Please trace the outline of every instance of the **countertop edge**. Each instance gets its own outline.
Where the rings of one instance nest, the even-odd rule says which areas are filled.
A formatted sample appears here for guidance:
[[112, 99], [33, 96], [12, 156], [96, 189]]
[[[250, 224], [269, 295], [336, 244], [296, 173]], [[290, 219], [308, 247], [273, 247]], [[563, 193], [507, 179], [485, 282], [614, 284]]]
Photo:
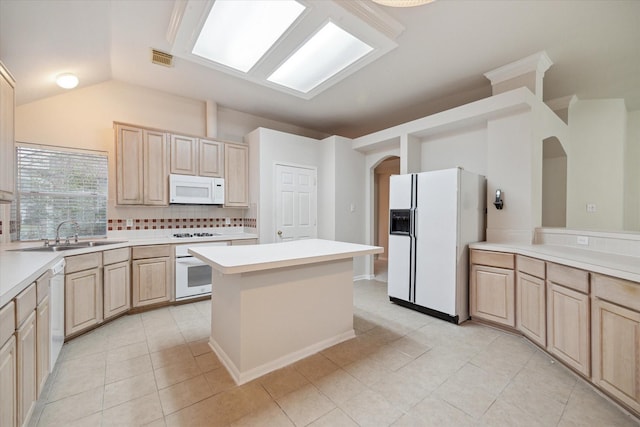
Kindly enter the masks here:
[[609, 253], [556, 245], [524, 245], [500, 243], [477, 242], [469, 245], [469, 249], [474, 249], [515, 254], [535, 258], [605, 275], [640, 283], [640, 258]]
[[[117, 238], [95, 239], [90, 240], [111, 240], [121, 242], [117, 244], [96, 246], [49, 253], [45, 252], [39, 252], [38, 257], [29, 268], [33, 268], [30, 272], [21, 276], [18, 280], [12, 281], [7, 284], [0, 282], [0, 308], [9, 302], [49, 269], [58, 261], [64, 257], [127, 247], [169, 244], [184, 244], [239, 240], [258, 239], [258, 235], [251, 233], [237, 233], [209, 237], [211, 238], [178, 239], [166, 237], [154, 238]], [[12, 258], [22, 257], [26, 260], [31, 259], [36, 252], [21, 252], [17, 249], [38, 246], [39, 242], [29, 241], [31, 242], [13, 242], [0, 245], [0, 267], [9, 268], [3, 261], [8, 257], [6, 253], [10, 253]], [[0, 280], [4, 281], [6, 276], [0, 270]], [[6, 263], [10, 264], [11, 260]]]

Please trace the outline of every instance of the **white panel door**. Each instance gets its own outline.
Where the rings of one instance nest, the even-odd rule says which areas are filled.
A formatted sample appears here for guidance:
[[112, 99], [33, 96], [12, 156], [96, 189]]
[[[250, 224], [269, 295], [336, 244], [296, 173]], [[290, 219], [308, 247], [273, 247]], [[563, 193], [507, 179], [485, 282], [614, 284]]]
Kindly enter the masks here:
[[416, 304], [455, 316], [456, 304], [456, 263], [458, 184], [458, 169], [448, 169], [418, 174], [418, 205], [416, 210], [417, 264], [415, 300]]
[[316, 169], [277, 164], [276, 169], [275, 202], [276, 216], [276, 232], [275, 241], [278, 242], [317, 237], [317, 198]]

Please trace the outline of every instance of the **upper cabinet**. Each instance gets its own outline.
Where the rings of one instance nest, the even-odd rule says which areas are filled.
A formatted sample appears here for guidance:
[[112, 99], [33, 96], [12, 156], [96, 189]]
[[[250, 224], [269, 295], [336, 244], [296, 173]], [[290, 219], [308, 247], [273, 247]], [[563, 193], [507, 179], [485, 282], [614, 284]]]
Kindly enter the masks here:
[[218, 177], [224, 177], [224, 143], [212, 140], [200, 139], [199, 142], [199, 176]]
[[166, 132], [115, 123], [116, 139], [116, 157], [117, 205], [155, 205], [164, 206], [168, 205], [168, 149]]
[[225, 207], [248, 207], [248, 153], [248, 146], [244, 145], [230, 144], [225, 144]]
[[172, 134], [170, 138], [171, 139], [170, 160], [171, 166], [170, 170], [172, 174], [193, 175], [212, 177], [223, 177], [224, 173], [223, 162], [224, 143], [216, 141], [186, 136]]
[[12, 201], [15, 189], [15, 150], [14, 119], [15, 99], [14, 95], [15, 81], [4, 65], [0, 61], [0, 203], [7, 203]]

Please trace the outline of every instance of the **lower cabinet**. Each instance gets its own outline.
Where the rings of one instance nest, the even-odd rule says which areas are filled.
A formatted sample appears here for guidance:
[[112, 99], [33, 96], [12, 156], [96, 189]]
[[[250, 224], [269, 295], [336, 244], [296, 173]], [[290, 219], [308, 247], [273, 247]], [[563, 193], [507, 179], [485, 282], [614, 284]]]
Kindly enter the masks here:
[[601, 275], [593, 275], [592, 280], [593, 289], [592, 300], [592, 382], [640, 414], [640, 301], [638, 297], [638, 284]]
[[38, 305], [36, 311], [36, 315], [37, 361], [36, 373], [37, 375], [37, 394], [40, 395], [50, 371], [50, 349], [51, 329], [49, 296], [45, 296], [43, 300]]
[[515, 327], [515, 299], [514, 260], [513, 254], [508, 254], [471, 250], [470, 289], [470, 316], [474, 318], [486, 320], [506, 326]]
[[80, 255], [66, 257], [65, 278], [65, 337], [70, 336], [100, 324], [103, 319], [103, 300], [102, 253], [97, 252]]
[[136, 307], [172, 301], [173, 296], [173, 266], [172, 247], [169, 245], [155, 245], [151, 246], [134, 247], [132, 251], [132, 306]]
[[12, 427], [17, 425], [17, 349], [15, 333], [15, 303], [11, 301], [0, 309], [0, 426], [8, 426]]
[[131, 308], [131, 287], [130, 248], [121, 248], [103, 252], [104, 273], [103, 280], [104, 293], [103, 297], [104, 309], [104, 320], [106, 320], [126, 312]]
[[543, 347], [546, 347], [546, 297], [545, 274], [545, 262], [527, 257], [517, 256], [516, 261], [517, 266], [516, 289], [516, 328], [531, 340]]
[[590, 310], [588, 272], [554, 264], [547, 263], [548, 268], [547, 273], [547, 350], [552, 354], [588, 378], [591, 370], [590, 354], [591, 350], [590, 337]]
[[15, 336], [13, 334], [8, 341], [0, 348], [0, 426], [13, 426], [17, 425], [17, 355], [17, 349]]
[[17, 407], [18, 413], [18, 425], [23, 425], [30, 417], [37, 399], [37, 380], [36, 376], [37, 366], [37, 357], [36, 353], [37, 349], [36, 312], [31, 310], [31, 313], [16, 331], [17, 343], [18, 366], [17, 381], [18, 403]]

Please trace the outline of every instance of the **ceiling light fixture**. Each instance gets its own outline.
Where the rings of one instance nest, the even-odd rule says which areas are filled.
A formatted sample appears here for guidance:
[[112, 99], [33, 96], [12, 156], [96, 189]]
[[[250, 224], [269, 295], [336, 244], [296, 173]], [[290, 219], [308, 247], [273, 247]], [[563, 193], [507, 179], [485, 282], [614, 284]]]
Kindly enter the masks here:
[[79, 81], [78, 77], [71, 73], [64, 73], [56, 76], [56, 82], [59, 87], [66, 89], [73, 89], [78, 85]]
[[418, 6], [433, 2], [434, 0], [371, 0], [374, 2], [384, 6], [397, 7], [411, 7]]
[[191, 53], [246, 73], [253, 67], [296, 20], [305, 9], [303, 5], [294, 0], [281, 0], [277, 1], [216, 1], [211, 9]]

